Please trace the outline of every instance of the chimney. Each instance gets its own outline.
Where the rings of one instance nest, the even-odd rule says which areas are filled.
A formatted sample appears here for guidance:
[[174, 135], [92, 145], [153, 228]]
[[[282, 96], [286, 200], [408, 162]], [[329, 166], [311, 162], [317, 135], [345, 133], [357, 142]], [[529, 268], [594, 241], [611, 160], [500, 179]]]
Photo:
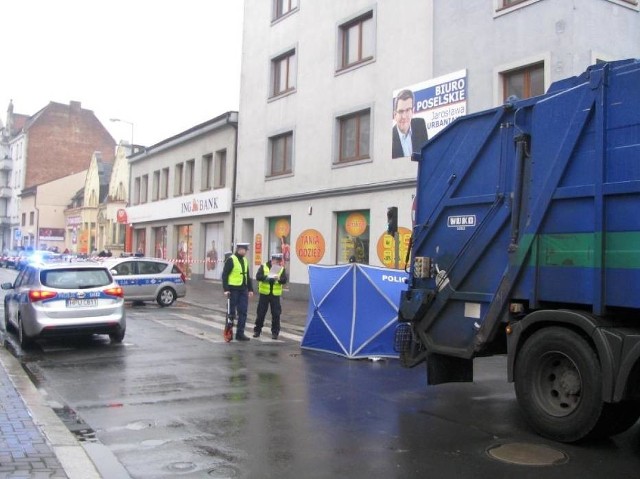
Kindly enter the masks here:
[[70, 101], [70, 107], [71, 111], [75, 113], [79, 113], [81, 110], [81, 102], [77, 101]]

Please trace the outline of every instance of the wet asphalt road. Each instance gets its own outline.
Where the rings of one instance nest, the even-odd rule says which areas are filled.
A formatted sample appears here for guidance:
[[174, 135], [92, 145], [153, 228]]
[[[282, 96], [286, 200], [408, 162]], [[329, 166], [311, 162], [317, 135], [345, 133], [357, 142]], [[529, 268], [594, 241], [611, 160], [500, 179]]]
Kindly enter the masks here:
[[[476, 383], [425, 388], [424, 369], [404, 370], [394, 361], [349, 361], [336, 356], [301, 351], [295, 341], [252, 340], [249, 344], [222, 342], [220, 329], [205, 323], [217, 324], [215, 315], [188, 308], [161, 309], [149, 304], [146, 308], [130, 309], [128, 335], [123, 345], [111, 345], [105, 337], [86, 341], [63, 341], [40, 343], [40, 348], [26, 354], [22, 359], [52, 404], [69, 407], [95, 434], [87, 434], [107, 446], [133, 478], [190, 477], [322, 478], [493, 477], [637, 477], [640, 464], [638, 427], [610, 441], [579, 447], [551, 443], [532, 434], [520, 418], [511, 385], [504, 380], [504, 358], [489, 358], [478, 362]], [[486, 455], [488, 447], [515, 442], [549, 445], [569, 455], [566, 464], [542, 467], [527, 467], [499, 462]]]
[[[64, 412], [71, 427], [79, 430], [78, 438], [103, 445], [133, 478], [202, 478], [206, 477], [271, 478], [416, 478], [582, 478], [587, 477], [640, 478], [640, 425], [610, 440], [582, 445], [563, 445], [542, 439], [531, 432], [520, 418], [512, 386], [505, 381], [505, 358], [487, 358], [476, 361], [476, 383], [444, 385], [427, 389], [424, 368], [402, 369], [395, 360], [351, 361], [332, 355], [301, 350], [295, 337], [273, 342], [269, 337], [247, 343], [222, 342], [222, 317], [187, 305], [163, 309], [149, 303], [144, 308], [129, 308], [127, 337], [122, 345], [111, 345], [107, 338], [41, 342], [33, 351], [21, 352], [10, 338], [7, 345], [21, 360], [52, 407]], [[488, 456], [488, 448], [516, 443], [547, 446], [567, 455], [560, 464], [534, 467], [504, 463]]]

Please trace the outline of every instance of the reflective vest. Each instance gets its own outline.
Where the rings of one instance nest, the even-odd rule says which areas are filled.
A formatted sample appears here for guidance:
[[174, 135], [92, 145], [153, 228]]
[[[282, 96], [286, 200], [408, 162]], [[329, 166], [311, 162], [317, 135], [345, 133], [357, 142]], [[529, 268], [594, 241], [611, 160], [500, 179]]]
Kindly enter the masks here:
[[[270, 284], [267, 277], [269, 273], [269, 267], [267, 264], [263, 264], [263, 271], [265, 278], [265, 280], [259, 282], [259, 293], [262, 294], [267, 295], [271, 293], [275, 296], [281, 296], [283, 288], [282, 285], [278, 282], [285, 268], [281, 268], [275, 281], [273, 285]], [[270, 289], [273, 288], [273, 290]]]
[[243, 256], [241, 265], [240, 260], [236, 255], [232, 255], [231, 258], [233, 262], [233, 268], [228, 277], [228, 285], [233, 286], [240, 286], [248, 284], [246, 280], [246, 277], [248, 273], [248, 260]]

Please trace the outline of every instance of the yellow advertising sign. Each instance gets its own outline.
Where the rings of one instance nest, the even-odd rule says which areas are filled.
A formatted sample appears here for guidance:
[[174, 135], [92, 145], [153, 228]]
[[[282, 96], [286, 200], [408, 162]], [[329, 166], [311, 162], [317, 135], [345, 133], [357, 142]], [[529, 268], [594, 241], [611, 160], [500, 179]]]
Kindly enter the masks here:
[[[394, 268], [395, 262], [395, 242], [393, 236], [385, 233], [380, 236], [380, 237], [377, 243], [377, 253], [380, 260], [385, 267], [390, 268]], [[403, 227], [398, 227], [399, 251], [398, 265], [399, 269], [405, 269], [406, 264], [405, 260], [411, 236], [411, 230]]]

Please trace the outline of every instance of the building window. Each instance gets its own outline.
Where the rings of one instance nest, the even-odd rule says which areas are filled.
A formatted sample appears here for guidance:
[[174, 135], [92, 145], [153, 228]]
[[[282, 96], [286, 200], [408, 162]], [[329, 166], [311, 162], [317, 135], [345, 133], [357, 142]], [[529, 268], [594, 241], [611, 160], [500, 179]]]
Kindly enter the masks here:
[[148, 199], [148, 175], [144, 175], [141, 177], [140, 186], [140, 203], [147, 203]]
[[169, 174], [169, 168], [164, 168], [162, 171], [161, 175], [160, 198], [161, 199], [167, 199], [168, 197]]
[[34, 222], [35, 216], [34, 212], [30, 212], [29, 215], [29, 225], [34, 225]]
[[133, 202], [134, 206], [140, 203], [140, 192], [141, 188], [140, 181], [140, 177], [136, 177], [134, 180]]
[[174, 185], [174, 196], [181, 196], [183, 193], [182, 187], [182, 183], [184, 164], [180, 163], [175, 166]]
[[212, 189], [213, 183], [213, 154], [207, 154], [202, 157], [201, 187], [202, 190], [208, 190]]
[[22, 213], [21, 220], [21, 225], [24, 226], [26, 225], [26, 213]]
[[340, 68], [344, 69], [356, 64], [364, 62], [373, 59], [375, 34], [373, 19], [373, 12], [369, 12], [340, 26], [339, 30], [341, 51], [341, 55]]
[[336, 214], [337, 226], [336, 263], [339, 264], [356, 262], [362, 264], [369, 264], [370, 228], [370, 214], [369, 210], [357, 210], [353, 211], [339, 212]]
[[270, 145], [270, 162], [268, 176], [274, 176], [286, 174], [290, 174], [292, 170], [293, 144], [293, 132], [289, 132], [277, 136], [271, 137], [269, 141]]
[[125, 186], [121, 181], [118, 185], [116, 192], [116, 200], [119, 201], [126, 201], [126, 193]]
[[338, 163], [369, 159], [370, 137], [370, 110], [368, 109], [363, 111], [338, 118], [339, 137], [338, 158]]
[[273, 20], [276, 20], [280, 18], [297, 9], [298, 5], [298, 0], [273, 0]]
[[184, 194], [190, 194], [194, 192], [194, 178], [195, 160], [187, 160], [185, 169], [184, 188]]
[[123, 224], [119, 224], [118, 227], [118, 237], [117, 244], [119, 245], [123, 245], [125, 244], [126, 232], [126, 226]]
[[523, 99], [544, 94], [544, 63], [537, 63], [519, 69], [507, 71], [502, 73], [503, 91], [503, 101], [513, 95], [517, 96], [518, 98]]
[[501, 8], [508, 8], [515, 5], [525, 2], [529, 0], [501, 0]]
[[221, 150], [216, 153], [215, 163], [214, 178], [214, 188], [224, 188], [226, 184], [226, 172], [227, 150]]
[[158, 170], [153, 172], [152, 189], [152, 196], [151, 200], [156, 202], [159, 198], [160, 190], [160, 170]]
[[273, 97], [296, 90], [295, 89], [296, 57], [295, 50], [292, 50], [272, 60], [272, 89], [271, 93]]

